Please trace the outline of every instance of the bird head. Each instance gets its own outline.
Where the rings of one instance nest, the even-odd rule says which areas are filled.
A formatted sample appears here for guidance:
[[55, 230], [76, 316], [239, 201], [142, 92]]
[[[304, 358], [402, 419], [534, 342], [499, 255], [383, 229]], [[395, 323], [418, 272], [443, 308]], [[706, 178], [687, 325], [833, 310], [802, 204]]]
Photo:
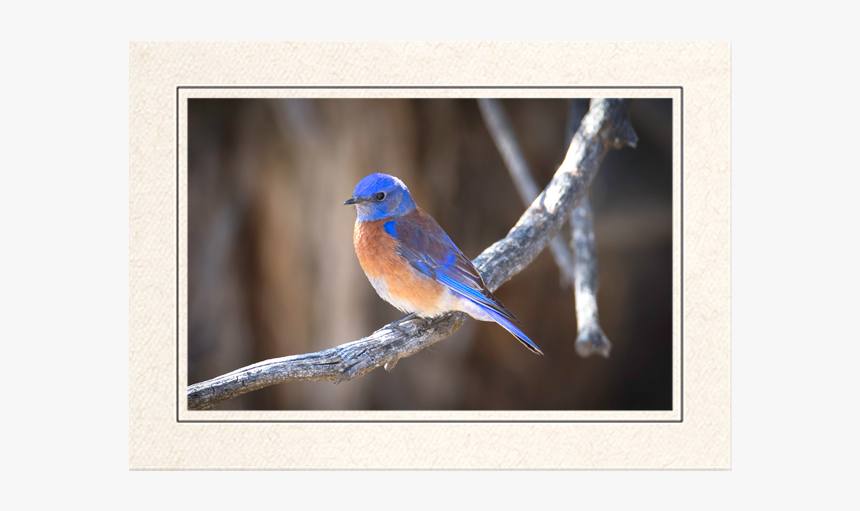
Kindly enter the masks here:
[[386, 174], [374, 173], [363, 178], [356, 186], [352, 197], [343, 203], [346, 205], [355, 205], [359, 221], [367, 221], [400, 216], [413, 210], [416, 206], [406, 186], [400, 179]]

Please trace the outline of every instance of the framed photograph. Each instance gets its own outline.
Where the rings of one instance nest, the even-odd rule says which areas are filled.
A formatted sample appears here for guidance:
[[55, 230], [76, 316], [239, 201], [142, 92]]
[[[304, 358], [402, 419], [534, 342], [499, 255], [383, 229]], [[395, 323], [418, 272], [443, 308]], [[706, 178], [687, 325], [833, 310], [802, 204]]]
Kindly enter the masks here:
[[730, 468], [730, 292], [729, 269], [730, 71], [728, 43], [303, 43], [135, 43], [130, 46], [131, 158], [131, 233], [130, 468], [135, 469], [279, 469]]

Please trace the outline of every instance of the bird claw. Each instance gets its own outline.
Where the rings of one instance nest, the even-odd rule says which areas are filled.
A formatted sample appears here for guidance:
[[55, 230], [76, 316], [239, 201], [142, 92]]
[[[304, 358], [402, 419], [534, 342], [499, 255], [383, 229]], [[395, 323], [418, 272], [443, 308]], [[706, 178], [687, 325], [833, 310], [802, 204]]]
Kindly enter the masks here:
[[397, 331], [406, 336], [411, 335], [411, 331], [407, 330], [396, 324], [391, 324], [393, 325], [390, 325], [392, 329]]
[[390, 328], [396, 330], [405, 335], [411, 335], [411, 331], [405, 329], [400, 326], [403, 322], [409, 321], [416, 317], [416, 313], [412, 313], [405, 316], [390, 324], [389, 325]]
[[437, 329], [437, 325], [434, 320], [434, 318], [419, 318], [414, 312], [394, 322], [389, 325], [390, 328], [396, 330], [405, 335], [412, 335], [412, 329], [407, 330], [400, 326], [402, 323], [416, 319], [423, 319], [431, 324], [433, 332]]

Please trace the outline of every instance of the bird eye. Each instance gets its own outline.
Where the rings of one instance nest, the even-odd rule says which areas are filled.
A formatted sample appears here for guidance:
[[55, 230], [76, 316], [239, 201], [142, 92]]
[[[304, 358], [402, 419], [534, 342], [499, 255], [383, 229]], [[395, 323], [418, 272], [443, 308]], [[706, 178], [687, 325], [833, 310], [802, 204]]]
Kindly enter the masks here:
[[385, 193], [381, 192], [380, 192], [375, 195], [375, 198], [380, 201], [384, 199], [385, 197]]

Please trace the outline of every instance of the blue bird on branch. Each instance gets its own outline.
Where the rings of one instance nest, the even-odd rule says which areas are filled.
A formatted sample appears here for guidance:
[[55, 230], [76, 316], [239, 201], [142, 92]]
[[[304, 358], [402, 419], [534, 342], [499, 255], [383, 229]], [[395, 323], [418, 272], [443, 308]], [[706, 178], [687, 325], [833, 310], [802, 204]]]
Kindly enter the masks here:
[[410, 314], [400, 321], [417, 316], [430, 319], [448, 311], [461, 311], [478, 320], [496, 322], [518, 339], [526, 348], [537, 354], [544, 354], [514, 323], [520, 321], [487, 288], [481, 276], [470, 260], [463, 254], [434, 219], [415, 204], [406, 186], [400, 179], [386, 174], [374, 173], [362, 179], [355, 188], [353, 195], [343, 205], [356, 205], [357, 215], [354, 231], [354, 246], [361, 266], [378, 295], [400, 310]]

